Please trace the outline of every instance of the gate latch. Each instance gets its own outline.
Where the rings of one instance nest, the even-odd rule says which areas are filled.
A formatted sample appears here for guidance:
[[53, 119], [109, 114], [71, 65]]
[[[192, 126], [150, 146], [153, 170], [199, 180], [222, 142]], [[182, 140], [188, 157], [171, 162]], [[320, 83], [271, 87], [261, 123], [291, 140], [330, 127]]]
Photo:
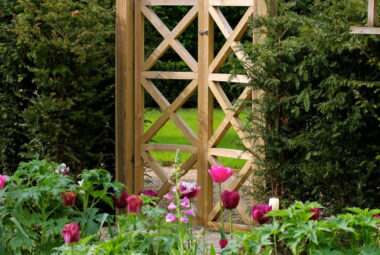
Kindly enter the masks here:
[[199, 33], [201, 35], [208, 35], [208, 30], [200, 30]]

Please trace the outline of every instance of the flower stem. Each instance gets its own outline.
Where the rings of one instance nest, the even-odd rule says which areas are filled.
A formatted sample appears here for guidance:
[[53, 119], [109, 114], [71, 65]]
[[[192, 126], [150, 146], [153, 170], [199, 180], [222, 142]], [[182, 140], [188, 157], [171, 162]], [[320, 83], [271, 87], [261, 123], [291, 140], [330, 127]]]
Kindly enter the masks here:
[[275, 255], [277, 255], [277, 247], [276, 234], [274, 234], [274, 243]]
[[233, 231], [232, 224], [233, 224], [232, 217], [233, 216], [232, 209], [230, 211], [230, 239], [232, 240], [233, 237], [232, 236]]
[[71, 254], [74, 255], [74, 245], [71, 245]]
[[219, 184], [219, 197], [220, 201], [219, 199], [220, 207], [221, 220], [222, 224], [222, 231], [224, 235], [225, 229], [224, 220], [224, 216], [223, 207], [221, 195], [222, 191], [222, 187], [220, 182]]

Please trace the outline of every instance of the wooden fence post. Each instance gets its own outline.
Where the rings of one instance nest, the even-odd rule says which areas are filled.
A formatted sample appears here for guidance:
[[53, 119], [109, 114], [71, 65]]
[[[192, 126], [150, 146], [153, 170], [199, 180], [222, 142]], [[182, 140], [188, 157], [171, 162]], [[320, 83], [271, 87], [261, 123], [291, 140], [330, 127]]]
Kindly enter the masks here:
[[117, 180], [127, 185], [129, 190], [133, 190], [134, 186], [134, 0], [116, 0], [116, 45], [115, 49], [116, 61], [116, 73], [115, 96], [116, 100], [115, 105], [115, 151], [116, 157], [115, 172]]
[[197, 200], [197, 215], [201, 225], [207, 226], [208, 222], [208, 215], [212, 208], [213, 204], [213, 183], [208, 173], [208, 169], [209, 165], [208, 160], [208, 142], [213, 130], [213, 97], [208, 85], [209, 73], [209, 64], [212, 62], [214, 47], [213, 41], [214, 37], [214, 24], [209, 14], [209, 0], [199, 0], [198, 3], [199, 7], [198, 22], [198, 73], [198, 163], [197, 182], [203, 188]]

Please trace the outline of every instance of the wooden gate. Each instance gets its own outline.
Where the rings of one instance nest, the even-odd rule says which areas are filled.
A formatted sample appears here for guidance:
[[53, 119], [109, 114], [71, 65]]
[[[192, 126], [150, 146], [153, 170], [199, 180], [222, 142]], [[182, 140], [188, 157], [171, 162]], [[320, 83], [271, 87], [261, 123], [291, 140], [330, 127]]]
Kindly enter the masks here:
[[[157, 174], [163, 184], [158, 193], [160, 198], [169, 191], [170, 186], [168, 174], [161, 164], [151, 155], [150, 151], [176, 151], [178, 147], [183, 152], [192, 154], [183, 165], [184, 175], [197, 163], [197, 182], [203, 188], [197, 200], [197, 224], [215, 228], [219, 227], [220, 223], [216, 221], [220, 213], [219, 202], [213, 203], [213, 183], [207, 171], [211, 165], [222, 165], [218, 157], [244, 158], [246, 162], [241, 170], [236, 170], [234, 176], [224, 184], [224, 189], [238, 190], [252, 170], [254, 159], [252, 155], [243, 151], [217, 147], [229, 128], [233, 127], [247, 149], [251, 149], [251, 143], [246, 139], [247, 135], [242, 130], [242, 122], [239, 117], [239, 112], [230, 110], [233, 108], [241, 110], [245, 107], [244, 100], [252, 98], [252, 90], [247, 86], [233, 106], [218, 82], [228, 82], [231, 75], [218, 72], [230, 53], [234, 52], [237, 58], [249, 64], [246, 54], [239, 48], [241, 39], [248, 27], [249, 20], [252, 15], [265, 15], [267, 8], [264, 0], [117, 0], [116, 61], [117, 69], [116, 92], [116, 177], [136, 193], [144, 188], [144, 162]], [[155, 144], [150, 141], [170, 118], [192, 145]], [[172, 72], [150, 71], [158, 60], [169, 48], [173, 49], [192, 71], [186, 72]], [[181, 6], [191, 6], [190, 10], [171, 31], [150, 7], [154, 6]], [[195, 134], [177, 112], [196, 90], [198, 94], [198, 134]], [[188, 85], [171, 104], [157, 88], [154, 83], [156, 79], [169, 79], [188, 80]], [[181, 43], [178, 38], [195, 19], [198, 19], [198, 62]], [[164, 39], [148, 58], [144, 58], [144, 19], [149, 21]], [[149, 93], [163, 111], [160, 117], [144, 133], [144, 93]], [[221, 6], [241, 6], [248, 8], [234, 29], [230, 25], [220, 10]], [[214, 98], [226, 115], [217, 129], [213, 133], [213, 112]], [[241, 201], [237, 209], [246, 225], [252, 225], [252, 218], [249, 213], [250, 204]], [[219, 28], [226, 40], [218, 53], [214, 57], [214, 29], [215, 25]], [[248, 78], [239, 74], [229, 82], [248, 83]], [[235, 225], [234, 228], [245, 228], [244, 225]]]

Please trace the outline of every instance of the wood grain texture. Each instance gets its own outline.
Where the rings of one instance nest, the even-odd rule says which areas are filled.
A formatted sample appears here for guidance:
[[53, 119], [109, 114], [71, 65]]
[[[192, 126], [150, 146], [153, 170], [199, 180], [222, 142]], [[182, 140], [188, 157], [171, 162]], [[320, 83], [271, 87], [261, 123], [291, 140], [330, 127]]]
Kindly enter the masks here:
[[116, 179], [120, 182], [124, 183], [131, 191], [134, 187], [134, 98], [134, 0], [116, 0], [116, 41], [115, 54], [116, 60], [115, 107], [115, 156], [116, 160], [115, 164], [115, 168]]

